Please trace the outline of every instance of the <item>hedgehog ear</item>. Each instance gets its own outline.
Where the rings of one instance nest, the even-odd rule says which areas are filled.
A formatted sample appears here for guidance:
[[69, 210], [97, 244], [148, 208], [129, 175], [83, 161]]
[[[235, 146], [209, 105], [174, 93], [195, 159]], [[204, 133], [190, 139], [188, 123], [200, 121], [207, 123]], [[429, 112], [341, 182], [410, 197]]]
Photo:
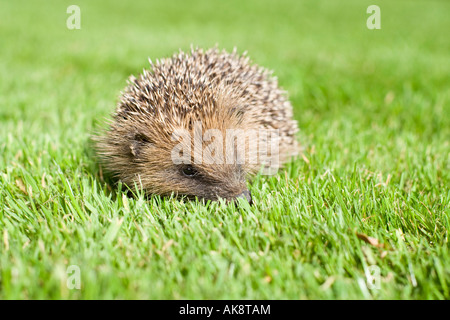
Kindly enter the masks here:
[[141, 133], [136, 133], [133, 138], [134, 141], [145, 144], [146, 143], [152, 143], [151, 139], [146, 135]]
[[152, 144], [152, 142], [150, 138], [146, 135], [141, 133], [135, 133], [131, 140], [130, 149], [131, 154], [135, 157], [137, 157], [141, 154], [142, 148], [148, 145]]

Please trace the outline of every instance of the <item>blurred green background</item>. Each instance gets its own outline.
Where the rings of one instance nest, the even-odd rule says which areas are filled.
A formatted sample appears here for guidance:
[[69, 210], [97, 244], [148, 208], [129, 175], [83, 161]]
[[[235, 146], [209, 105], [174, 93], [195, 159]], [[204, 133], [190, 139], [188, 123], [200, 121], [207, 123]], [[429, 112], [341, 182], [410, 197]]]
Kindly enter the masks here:
[[[449, 298], [450, 257], [448, 249], [449, 210], [450, 64], [450, 2], [445, 0], [347, 1], [271, 1], [267, 0], [241, 1], [12, 1], [0, 0], [0, 224], [3, 240], [0, 247], [0, 298], [291, 298]], [[258, 204], [251, 211], [240, 212], [174, 202], [144, 205], [137, 200], [113, 199], [101, 180], [88, 138], [114, 109], [127, 78], [148, 67], [148, 57], [154, 60], [194, 46], [207, 48], [215, 45], [248, 53], [254, 62], [273, 70], [291, 99], [300, 129], [299, 138], [305, 149], [304, 157], [293, 162], [286, 174], [255, 184], [252, 191]], [[366, 267], [376, 261], [383, 273], [383, 290], [369, 292], [360, 287]], [[65, 286], [65, 268], [72, 263], [83, 267], [83, 291], [69, 291]], [[387, 256], [355, 237], [355, 230], [376, 237], [393, 248]], [[374, 3], [381, 8], [381, 30], [368, 30], [366, 8]], [[68, 6], [75, 4], [81, 8], [81, 30], [69, 30], [66, 25]], [[190, 232], [179, 231], [177, 225], [184, 223], [193, 227]], [[256, 259], [249, 252], [269, 253]], [[170, 263], [159, 253], [164, 252], [171, 257]], [[114, 224], [125, 216], [124, 226]]]
[[[4, 131], [17, 130], [17, 121], [27, 123], [27, 129], [59, 135], [71, 130], [74, 125], [80, 125], [86, 132], [94, 121], [112, 110], [127, 77], [132, 74], [136, 75], [148, 66], [147, 57], [154, 59], [168, 56], [180, 49], [189, 50], [191, 44], [206, 48], [216, 44], [225, 49], [237, 48], [239, 52], [248, 51], [255, 62], [275, 71], [282, 87], [287, 90], [293, 102], [300, 127], [308, 132], [308, 127], [338, 117], [355, 122], [370, 120], [371, 125], [381, 124], [395, 127], [396, 132], [413, 120], [419, 133], [427, 135], [442, 128], [444, 119], [442, 95], [448, 88], [450, 42], [446, 31], [450, 29], [450, 23], [447, 14], [450, 4], [446, 1], [377, 1], [381, 9], [382, 30], [368, 30], [366, 26], [368, 1], [264, 1], [138, 1], [131, 4], [118, 1], [102, 2], [80, 1], [76, 3], [81, 8], [81, 30], [69, 30], [66, 26], [68, 1], [2, 2], [0, 27], [1, 33], [1, 64], [2, 88], [0, 118], [7, 122], [2, 125]], [[412, 114], [409, 100], [401, 106], [394, 104], [399, 93], [417, 93], [426, 101], [420, 102]], [[371, 105], [362, 100], [369, 96]], [[386, 106], [385, 99], [394, 103]]]

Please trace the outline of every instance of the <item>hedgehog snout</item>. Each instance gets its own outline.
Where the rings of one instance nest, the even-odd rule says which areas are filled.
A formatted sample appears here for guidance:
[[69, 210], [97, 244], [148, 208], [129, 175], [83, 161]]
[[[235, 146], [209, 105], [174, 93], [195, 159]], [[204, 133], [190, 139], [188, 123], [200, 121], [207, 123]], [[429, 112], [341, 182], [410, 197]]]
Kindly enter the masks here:
[[235, 199], [237, 200], [238, 198], [242, 198], [247, 200], [250, 205], [254, 204], [253, 203], [251, 192], [248, 190], [246, 190], [241, 193], [242, 194], [237, 195]]

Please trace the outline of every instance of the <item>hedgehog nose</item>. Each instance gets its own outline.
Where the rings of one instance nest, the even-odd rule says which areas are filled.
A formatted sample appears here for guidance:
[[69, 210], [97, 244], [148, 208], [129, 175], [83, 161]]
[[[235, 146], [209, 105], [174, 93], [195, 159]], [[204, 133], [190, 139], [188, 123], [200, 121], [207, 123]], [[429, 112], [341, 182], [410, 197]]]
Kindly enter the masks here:
[[240, 194], [235, 198], [242, 198], [247, 200], [250, 205], [254, 204], [253, 203], [251, 193], [249, 190], [246, 190], [244, 191]]

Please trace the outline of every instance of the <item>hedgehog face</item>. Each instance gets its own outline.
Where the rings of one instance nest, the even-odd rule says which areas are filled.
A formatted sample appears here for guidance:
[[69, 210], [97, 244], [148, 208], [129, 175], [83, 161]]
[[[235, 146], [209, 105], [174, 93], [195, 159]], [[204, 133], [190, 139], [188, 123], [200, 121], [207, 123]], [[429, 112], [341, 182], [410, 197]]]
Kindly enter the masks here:
[[[252, 167], [238, 161], [227, 161], [231, 150], [233, 159], [236, 148], [229, 150], [226, 146], [226, 128], [236, 126], [236, 118], [226, 118], [230, 121], [211, 121], [199, 129], [195, 126], [190, 126], [191, 121], [182, 121], [176, 124], [170, 124], [160, 121], [150, 125], [129, 119], [124, 114], [116, 117], [115, 122], [111, 124], [109, 133], [106, 137], [100, 140], [99, 148], [106, 151], [103, 155], [107, 171], [112, 172], [116, 178], [131, 187], [135, 185], [140, 186], [147, 194], [176, 195], [209, 200], [225, 199], [229, 201], [238, 198], [243, 198], [251, 202], [251, 196], [246, 184], [246, 178]], [[211, 119], [221, 119], [215, 116]]]
[[179, 186], [178, 193], [190, 197], [196, 197], [208, 200], [217, 200], [220, 198], [228, 200], [233, 200], [241, 196], [251, 202], [251, 197], [246, 185], [245, 173], [240, 165], [208, 165], [182, 164], [180, 165], [175, 165], [175, 172], [173, 172], [174, 179], [177, 174], [177, 182]]
[[[251, 203], [251, 196], [246, 184], [246, 166], [238, 163], [223, 163], [226, 156], [223, 152], [211, 159], [211, 150], [223, 149], [216, 146], [222, 142], [218, 140], [208, 144], [204, 143], [198, 148], [194, 142], [187, 141], [176, 143], [180, 141], [155, 141], [149, 138], [150, 133], [137, 133], [128, 141], [130, 161], [133, 165], [127, 170], [135, 176], [134, 180], [138, 178], [144, 190], [150, 193], [157, 193], [165, 195], [175, 194], [192, 198], [196, 197], [207, 200], [216, 200], [220, 199], [233, 200], [240, 197], [246, 199]], [[174, 152], [180, 144], [190, 151], [187, 157], [180, 156], [180, 158], [174, 157]], [[199, 149], [203, 157], [200, 162], [198, 155]], [[126, 181], [127, 177], [121, 177], [121, 180]]]

